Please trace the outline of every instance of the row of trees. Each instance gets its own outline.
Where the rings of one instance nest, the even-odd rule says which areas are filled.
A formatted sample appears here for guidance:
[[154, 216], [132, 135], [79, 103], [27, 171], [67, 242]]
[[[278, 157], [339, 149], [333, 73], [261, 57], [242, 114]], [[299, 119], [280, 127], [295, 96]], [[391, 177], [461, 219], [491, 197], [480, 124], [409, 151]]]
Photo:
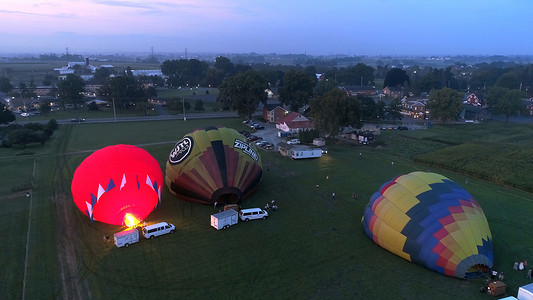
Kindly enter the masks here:
[[[406, 96], [431, 91], [427, 108], [432, 109], [432, 116], [446, 121], [455, 119], [459, 113], [462, 97], [454, 91], [469, 88], [471, 84], [479, 85], [483, 80], [483, 88], [492, 84], [488, 96], [495, 111], [506, 114], [507, 118], [520, 110], [517, 99], [522, 95], [520, 91], [503, 92], [523, 81], [525, 86], [533, 85], [533, 66], [520, 66], [501, 68], [491, 65], [484, 65], [478, 68], [467, 68], [463, 66], [452, 66], [444, 69], [422, 68], [415, 66], [404, 69], [379, 67], [375, 69], [362, 63], [344, 68], [328, 68], [324, 73], [324, 78], [317, 82], [315, 67], [310, 66], [305, 68], [294, 66], [288, 69], [280, 66], [258, 65], [234, 65], [227, 57], [219, 56], [211, 67], [207, 62], [194, 59], [168, 60], [162, 63], [161, 70], [167, 77], [166, 84], [171, 87], [207, 85], [218, 86], [220, 91], [217, 99], [224, 110], [235, 109], [241, 117], [251, 116], [259, 103], [266, 103], [265, 90], [275, 86], [279, 88], [279, 101], [294, 111], [304, 108], [311, 109], [311, 113], [317, 118], [340, 119], [339, 124], [356, 125], [366, 120], [400, 119], [401, 104], [395, 100], [387, 105], [383, 102], [364, 97], [342, 99], [332, 92], [342, 85], [373, 85], [375, 73], [383, 75], [385, 70], [384, 86], [402, 87]], [[148, 97], [156, 96], [156, 91], [154, 87], [145, 88], [142, 83], [148, 80], [163, 85], [162, 78], [135, 78], [129, 67], [124, 74], [112, 77], [108, 76], [115, 70], [100, 67], [94, 77], [104, 83], [99, 95], [108, 100], [114, 100], [118, 106], [125, 108], [134, 106], [146, 110]], [[82, 91], [85, 83], [78, 75], [70, 74], [66, 79], [58, 82], [59, 99], [65, 102], [71, 101], [77, 103], [83, 99]], [[329, 114], [330, 107], [335, 107], [345, 115], [340, 117]], [[0, 88], [10, 89], [9, 82], [0, 78]], [[29, 87], [20, 86], [21, 93], [31, 92], [31, 83]], [[355, 102], [345, 107], [345, 99]], [[328, 103], [332, 105], [327, 107], [318, 102]], [[334, 121], [331, 125], [322, 127], [335, 127]]]
[[[430, 94], [426, 107], [430, 112], [432, 119], [440, 120], [444, 123], [458, 119], [460, 114], [463, 109], [463, 94], [451, 88], [443, 88], [438, 90], [433, 90]], [[526, 107], [522, 99], [525, 97], [525, 92], [517, 89], [509, 89], [497, 86], [494, 86], [488, 92], [487, 99], [493, 112], [505, 115], [506, 123], [507, 123], [510, 117], [525, 112]]]
[[28, 123], [23, 126], [19, 125], [10, 125], [6, 135], [2, 140], [2, 147], [10, 147], [18, 145], [25, 147], [31, 143], [41, 143], [41, 145], [44, 145], [46, 141], [50, 139], [50, 138], [53, 133], [58, 127], [57, 121], [55, 119], [51, 119], [47, 124], [35, 123]]
[[[146, 112], [148, 107], [148, 98], [157, 96], [157, 91], [153, 86], [145, 87], [142, 80], [131, 75], [125, 75], [119, 76], [107, 77], [102, 87], [99, 91], [99, 95], [106, 100], [113, 101], [118, 107], [125, 108], [136, 107]], [[57, 87], [58, 93], [58, 97], [64, 107], [64, 103], [73, 103], [77, 105], [81, 104], [84, 98], [83, 94], [86, 83], [80, 76], [73, 74], [68, 74], [64, 80], [60, 80]]]

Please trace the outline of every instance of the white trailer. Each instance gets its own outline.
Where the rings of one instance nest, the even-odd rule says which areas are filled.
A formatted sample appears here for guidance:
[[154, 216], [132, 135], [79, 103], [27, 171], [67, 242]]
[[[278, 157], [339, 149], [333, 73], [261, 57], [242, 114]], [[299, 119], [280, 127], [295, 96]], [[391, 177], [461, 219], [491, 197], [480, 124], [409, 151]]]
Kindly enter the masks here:
[[135, 243], [139, 241], [139, 234], [138, 229], [134, 228], [132, 229], [120, 232], [114, 234], [114, 241], [116, 246], [120, 248], [124, 246], [127, 247], [131, 244]]
[[321, 157], [322, 155], [322, 149], [316, 148], [294, 148], [290, 150], [290, 157], [293, 159], [316, 158]]
[[225, 229], [232, 225], [237, 224], [238, 220], [238, 212], [233, 209], [229, 209], [224, 211], [211, 215], [211, 226], [218, 230], [223, 229]]

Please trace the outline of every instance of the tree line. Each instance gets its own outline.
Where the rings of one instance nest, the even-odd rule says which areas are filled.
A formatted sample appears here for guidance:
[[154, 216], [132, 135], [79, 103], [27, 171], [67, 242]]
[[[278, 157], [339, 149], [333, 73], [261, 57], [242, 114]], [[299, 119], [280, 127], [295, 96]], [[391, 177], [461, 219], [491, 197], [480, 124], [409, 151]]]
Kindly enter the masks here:
[[[339, 68], [334, 66], [285, 66], [256, 63], [252, 64], [233, 64], [227, 57], [219, 56], [214, 63], [192, 59], [166, 60], [161, 65], [161, 70], [165, 77], [154, 76], [134, 77], [129, 67], [123, 71], [105, 68], [98, 68], [92, 80], [104, 84], [98, 95], [105, 99], [116, 101], [117, 105], [124, 108], [140, 107], [146, 111], [148, 98], [157, 96], [157, 87], [165, 86], [170, 88], [200, 86], [219, 87], [219, 94], [217, 100], [223, 110], [236, 110], [241, 117], [249, 117], [260, 103], [266, 104], [265, 89], [278, 89], [279, 101], [291, 110], [296, 111], [303, 109], [315, 118], [336, 119], [331, 116], [325, 116], [324, 103], [335, 104], [347, 111], [347, 116], [340, 118], [340, 125], [359, 125], [364, 121], [396, 120], [400, 118], [401, 106], [397, 100], [379, 101], [363, 96], [342, 98], [338, 92], [331, 92], [341, 86], [375, 86], [377, 81], [383, 82], [382, 87], [401, 88], [403, 96], [409, 97], [425, 95], [429, 99], [427, 107], [432, 110], [432, 116], [443, 121], [456, 119], [460, 112], [462, 93], [475, 92], [488, 102], [484, 104], [495, 112], [506, 114], [507, 118], [522, 111], [521, 97], [531, 96], [533, 84], [533, 65], [518, 65], [511, 63], [484, 63], [472, 66], [458, 63], [442, 69], [414, 66], [404, 67], [392, 67], [379, 65], [375, 68], [361, 63], [351, 66]], [[83, 92], [85, 83], [78, 74], [68, 74], [65, 80], [57, 81], [57, 93], [60, 101], [78, 103], [83, 100]], [[13, 89], [8, 78], [0, 76], [0, 91], [7, 92]], [[35, 83], [19, 86], [20, 93], [31, 96]], [[353, 101], [347, 106], [341, 103], [345, 101]], [[316, 74], [322, 74], [319, 81]], [[460, 94], [453, 94], [452, 90]]]

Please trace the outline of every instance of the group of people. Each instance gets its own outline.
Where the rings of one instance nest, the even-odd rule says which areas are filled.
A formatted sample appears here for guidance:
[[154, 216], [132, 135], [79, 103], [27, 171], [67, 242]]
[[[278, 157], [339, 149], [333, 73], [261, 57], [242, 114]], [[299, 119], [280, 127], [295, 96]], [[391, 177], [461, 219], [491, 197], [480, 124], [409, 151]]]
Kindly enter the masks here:
[[497, 277], [499, 281], [503, 281], [504, 277], [504, 273], [503, 271], [499, 272], [495, 270], [492, 270], [491, 277], [492, 280], [495, 280]]
[[526, 260], [522, 261], [519, 261], [521, 262], [515, 261], [513, 266], [513, 270], [524, 270], [528, 265], [528, 261]]
[[270, 204], [268, 203], [266, 204], [264, 208], [266, 211], [270, 211], [270, 209], [275, 210], [273, 211], [277, 211], [278, 207], [273, 199]]
[[533, 272], [533, 268], [527, 268], [528, 264], [528, 261], [526, 260], [518, 262], [519, 261], [515, 261], [513, 266], [513, 270], [522, 270], [527, 269], [527, 273], [526, 278], [528, 279], [532, 279]]

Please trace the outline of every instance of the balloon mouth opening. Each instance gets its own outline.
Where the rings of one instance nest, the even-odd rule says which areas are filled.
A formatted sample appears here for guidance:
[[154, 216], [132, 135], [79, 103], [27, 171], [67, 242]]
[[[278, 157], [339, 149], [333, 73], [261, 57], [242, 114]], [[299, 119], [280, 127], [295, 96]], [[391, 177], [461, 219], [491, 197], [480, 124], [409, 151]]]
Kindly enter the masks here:
[[469, 279], [476, 278], [484, 278], [488, 276], [490, 276], [491, 270], [489, 266], [481, 264], [477, 264], [468, 268], [468, 269], [465, 273], [465, 278]]
[[146, 215], [142, 213], [142, 209], [140, 207], [134, 206], [128, 206], [126, 207], [125, 207], [119, 212], [117, 217], [121, 220], [121, 224], [120, 225], [129, 227], [130, 228], [136, 227], [140, 222], [142, 222]]
[[214, 192], [212, 197], [211, 199], [212, 203], [223, 204], [238, 204], [242, 197], [242, 194], [240, 190], [234, 187], [224, 187]]

